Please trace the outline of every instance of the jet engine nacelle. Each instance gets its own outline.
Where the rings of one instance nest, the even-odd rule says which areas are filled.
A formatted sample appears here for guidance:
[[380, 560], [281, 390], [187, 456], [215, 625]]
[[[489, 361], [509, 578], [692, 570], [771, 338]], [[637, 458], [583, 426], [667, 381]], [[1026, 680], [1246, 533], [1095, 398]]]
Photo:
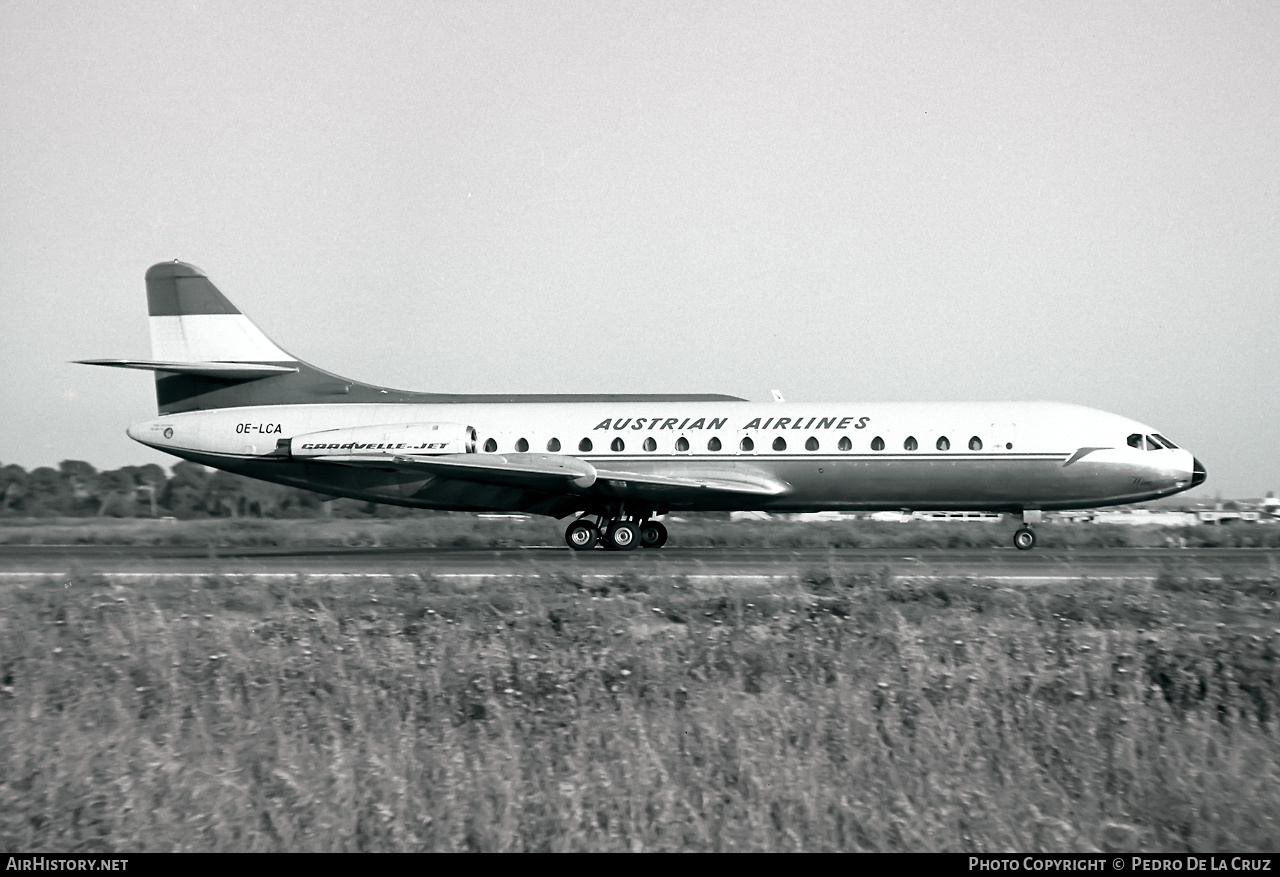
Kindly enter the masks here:
[[473, 427], [456, 423], [399, 423], [327, 430], [293, 436], [289, 441], [289, 454], [296, 458], [337, 457], [377, 455], [415, 456], [475, 453], [477, 434]]

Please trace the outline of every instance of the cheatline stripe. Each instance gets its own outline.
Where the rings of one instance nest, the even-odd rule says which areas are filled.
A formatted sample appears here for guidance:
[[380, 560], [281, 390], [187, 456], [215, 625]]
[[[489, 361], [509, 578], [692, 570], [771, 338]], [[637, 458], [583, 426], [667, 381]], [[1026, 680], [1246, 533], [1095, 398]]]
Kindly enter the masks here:
[[[611, 460], [622, 462], [643, 462], [753, 460], [772, 460], [782, 462], [813, 461], [825, 462], [886, 460], [896, 462], [913, 460], [961, 462], [1027, 461], [1062, 461], [1070, 455], [1065, 452], [986, 455], [972, 454], [888, 454], [884, 453], [827, 455], [814, 453], [790, 454], [771, 452], [737, 452], [730, 451], [719, 454], [669, 453], [654, 452], [643, 455], [622, 453], [580, 452], [570, 454], [556, 453], [552, 456], [565, 456], [592, 462]], [[145, 442], [143, 443], [163, 451], [174, 450], [186, 450], [221, 458], [250, 460], [273, 459], [286, 462], [292, 459], [278, 456], [274, 451], [262, 454], [230, 454], [179, 448]], [[459, 454], [445, 455], [454, 458], [461, 456], [474, 456], [480, 459], [520, 453], [545, 455], [551, 452], [535, 452], [498, 451], [464, 455]], [[385, 456], [389, 463], [394, 456], [430, 461], [433, 456], [389, 452], [382, 455], [367, 456]], [[327, 462], [326, 457], [291, 458], [311, 462]]]
[[[731, 459], [756, 459], [786, 461], [838, 461], [895, 460], [962, 461], [966, 460], [984, 462], [1016, 459], [1020, 461], [1035, 460], [1061, 460], [1067, 457], [1068, 453], [1034, 453], [989, 455], [967, 454], [945, 454], [887, 453], [830, 455], [814, 453], [803, 454], [772, 452], [726, 452], [721, 454], [691, 453], [664, 453], [652, 452], [645, 455], [626, 454], [621, 452], [606, 454], [598, 452], [586, 453], [571, 454], [579, 459], [590, 460], [647, 461], [652, 460], [690, 460], [707, 461]], [[497, 452], [495, 455], [518, 452]]]

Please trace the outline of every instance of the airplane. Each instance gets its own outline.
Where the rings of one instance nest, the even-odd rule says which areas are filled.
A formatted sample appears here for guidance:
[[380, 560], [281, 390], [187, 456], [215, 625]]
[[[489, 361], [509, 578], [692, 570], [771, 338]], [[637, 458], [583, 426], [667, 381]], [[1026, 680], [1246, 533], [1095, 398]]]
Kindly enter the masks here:
[[149, 447], [214, 468], [332, 495], [417, 508], [477, 512], [520, 512], [569, 519], [564, 540], [574, 550], [662, 548], [669, 534], [660, 518], [674, 511], [979, 511], [1022, 515], [1012, 543], [1020, 550], [1032, 549], [1043, 511], [1102, 507], [1167, 497], [1205, 482], [1206, 470], [1195, 457], [1146, 424], [1084, 406], [1047, 402], [828, 403], [754, 402], [727, 395], [466, 395], [401, 391], [348, 379], [312, 366], [280, 348], [222, 294], [199, 268], [177, 260], [153, 265], [146, 273], [152, 360], [80, 360], [84, 364], [154, 371], [159, 417], [129, 426], [127, 435]]

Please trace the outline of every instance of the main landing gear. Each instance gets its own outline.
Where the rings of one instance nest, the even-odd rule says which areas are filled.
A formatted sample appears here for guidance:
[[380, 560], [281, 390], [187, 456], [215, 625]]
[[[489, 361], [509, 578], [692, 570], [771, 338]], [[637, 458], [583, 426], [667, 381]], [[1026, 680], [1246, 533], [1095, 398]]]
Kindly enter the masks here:
[[635, 520], [608, 518], [599, 515], [594, 523], [585, 516], [576, 520], [567, 527], [565, 534], [566, 543], [574, 550], [588, 550], [599, 544], [608, 550], [627, 551], [637, 548], [660, 548], [666, 543], [668, 536], [665, 526], [659, 522], [647, 519]]
[[1013, 538], [1013, 544], [1019, 550], [1029, 550], [1035, 547], [1037, 539], [1036, 535], [1029, 525], [1035, 523], [1040, 523], [1042, 519], [1042, 511], [1037, 509], [1024, 509], [1022, 514], [1024, 526], [1015, 531]]

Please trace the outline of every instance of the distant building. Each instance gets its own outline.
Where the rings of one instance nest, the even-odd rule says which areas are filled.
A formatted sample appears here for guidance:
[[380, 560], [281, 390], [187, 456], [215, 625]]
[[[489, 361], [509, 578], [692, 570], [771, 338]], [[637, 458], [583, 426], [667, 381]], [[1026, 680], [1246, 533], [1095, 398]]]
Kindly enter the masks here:
[[1261, 512], [1254, 510], [1223, 509], [1197, 511], [1195, 515], [1200, 523], [1211, 524], [1220, 524], [1224, 522], [1238, 520], [1253, 523], [1259, 522], [1263, 516]]
[[[1272, 491], [1261, 501], [1217, 503], [1215, 508], [1207, 508], [1201, 505], [1190, 511], [1162, 508], [1132, 508], [1065, 510], [1046, 513], [1047, 519], [1058, 523], [1180, 527], [1201, 524], [1219, 524], [1236, 521], [1251, 523], [1280, 523], [1280, 501]], [[919, 511], [900, 510], [863, 513], [830, 511], [796, 514], [781, 516], [793, 521], [810, 523], [847, 521], [859, 518], [876, 522], [903, 523], [922, 521], [957, 523], [998, 523], [1005, 517], [1001, 514], [992, 512], [960, 511]], [[764, 511], [736, 511], [729, 514], [732, 521], [768, 521], [773, 517]]]
[[1197, 515], [1189, 512], [1167, 511], [1153, 511], [1146, 509], [1132, 509], [1128, 510], [1108, 510], [1095, 512], [1092, 521], [1096, 523], [1135, 525], [1178, 526], [1188, 526], [1198, 523]]
[[912, 513], [911, 517], [915, 520], [950, 522], [955, 523], [965, 522], [970, 523], [998, 523], [1004, 518], [1000, 513], [965, 511], [924, 511]]
[[883, 511], [871, 513], [868, 517], [870, 520], [880, 522], [905, 523], [911, 521], [911, 513], [904, 511]]
[[865, 516], [870, 520], [881, 522], [904, 523], [912, 521], [927, 521], [957, 523], [992, 523], [1002, 521], [1003, 515], [997, 513], [969, 511], [920, 511], [914, 512], [904, 511], [884, 511], [871, 513]]

